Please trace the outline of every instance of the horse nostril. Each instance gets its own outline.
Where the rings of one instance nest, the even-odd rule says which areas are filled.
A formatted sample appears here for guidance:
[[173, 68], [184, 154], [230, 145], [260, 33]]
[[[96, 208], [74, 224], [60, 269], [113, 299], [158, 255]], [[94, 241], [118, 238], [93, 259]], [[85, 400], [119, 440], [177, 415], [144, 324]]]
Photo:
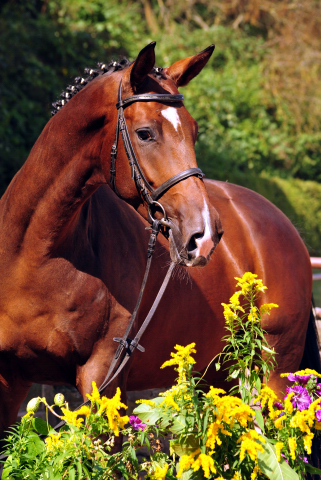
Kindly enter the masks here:
[[197, 233], [192, 236], [189, 241], [187, 246], [187, 250], [189, 253], [192, 252], [197, 249], [197, 245], [196, 240], [202, 238], [204, 235], [204, 231], [201, 233]]

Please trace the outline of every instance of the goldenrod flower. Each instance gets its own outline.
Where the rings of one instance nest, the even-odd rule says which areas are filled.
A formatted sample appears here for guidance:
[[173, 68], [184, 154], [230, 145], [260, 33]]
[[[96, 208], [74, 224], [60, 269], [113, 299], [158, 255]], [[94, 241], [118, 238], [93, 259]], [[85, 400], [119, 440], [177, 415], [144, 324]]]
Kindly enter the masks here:
[[157, 404], [153, 401], [152, 400], [140, 399], [141, 400], [137, 400], [136, 403], [140, 404], [142, 403], [150, 406], [153, 407]]
[[255, 480], [257, 476], [257, 475], [261, 473], [261, 471], [257, 463], [258, 462], [256, 462], [253, 470], [251, 474], [251, 480]]
[[284, 400], [284, 406], [286, 411], [290, 414], [293, 412], [293, 405], [291, 401], [292, 397], [296, 394], [294, 392], [290, 392]]
[[234, 474], [234, 475], [231, 480], [242, 480], [242, 477], [238, 471], [237, 470]]
[[282, 461], [281, 460], [281, 451], [284, 445], [284, 443], [282, 442], [277, 442], [275, 446], [276, 450], [276, 453], [278, 462]]
[[253, 306], [250, 308], [250, 312], [248, 316], [248, 320], [252, 322], [258, 322], [260, 319], [257, 314], [258, 310], [259, 309], [255, 306]]
[[194, 364], [196, 363], [194, 359], [190, 354], [192, 353], [196, 353], [195, 347], [195, 343], [192, 343], [184, 347], [176, 344], [174, 348], [177, 350], [177, 353], [173, 353], [173, 352], [170, 354], [173, 358], [163, 363], [163, 365], [159, 368], [164, 368], [167, 366], [178, 365], [179, 367], [183, 365], [185, 366], [190, 364]]
[[202, 468], [204, 472], [204, 476], [205, 478], [209, 478], [210, 474], [210, 472], [215, 473], [216, 473], [216, 469], [214, 465], [214, 461], [212, 457], [202, 453], [200, 453], [200, 454], [196, 459], [191, 466], [191, 467], [194, 471], [195, 472], [199, 470], [202, 466]]
[[91, 396], [90, 394], [86, 394], [86, 395], [92, 402], [97, 401], [99, 404], [100, 398], [100, 394], [95, 381], [94, 382], [93, 380], [92, 385], [93, 390]]
[[237, 286], [241, 287], [241, 291], [242, 295], [246, 295], [248, 293], [253, 289], [258, 292], [265, 292], [263, 291], [267, 289], [267, 287], [263, 285], [263, 283], [261, 279], [257, 279], [257, 275], [250, 272], [246, 272], [242, 277], [243, 278], [235, 277], [236, 280], [238, 280]]
[[199, 452], [200, 454], [200, 449], [198, 448], [197, 450], [189, 455], [182, 455], [179, 462], [179, 470], [177, 474], [178, 479], [179, 478], [185, 470], [189, 469], [193, 463], [194, 462], [194, 458]]
[[167, 463], [164, 467], [156, 466], [156, 468], [153, 474], [150, 475], [150, 479], [153, 480], [164, 480], [169, 467]]
[[268, 303], [270, 304], [265, 304], [261, 305], [260, 309], [260, 313], [261, 315], [266, 314], [264, 313], [270, 314], [272, 308], [276, 308], [280, 307], [278, 305], [273, 303]]
[[61, 433], [57, 433], [55, 434], [49, 433], [48, 437], [45, 440], [47, 451], [49, 451], [60, 450], [58, 449], [64, 446], [64, 442], [60, 439], [61, 437]]
[[251, 459], [251, 460], [256, 461], [257, 457], [257, 451], [263, 452], [263, 446], [255, 440], [259, 439], [263, 443], [265, 443], [265, 439], [261, 436], [254, 430], [250, 430], [242, 435], [238, 440], [238, 442], [241, 442], [240, 457], [240, 461], [243, 461], [247, 452]]
[[297, 444], [295, 437], [290, 437], [288, 440], [288, 441], [290, 452], [291, 459], [294, 460], [296, 459], [295, 452], [296, 452]]
[[119, 437], [119, 428], [123, 429], [125, 425], [129, 420], [128, 416], [121, 417], [118, 411], [121, 408], [127, 409], [128, 407], [120, 401], [121, 396], [121, 392], [119, 387], [117, 387], [116, 393], [112, 399], [108, 399], [107, 397], [102, 397], [100, 403], [100, 407], [98, 411], [98, 415], [102, 415], [105, 410], [108, 419], [109, 427], [113, 430], [115, 435]]
[[71, 411], [63, 407], [61, 407], [61, 411], [62, 410], [64, 414], [61, 418], [67, 422], [69, 424], [75, 426], [79, 428], [80, 427], [83, 420], [82, 418], [77, 418], [80, 414], [79, 415], [79, 411]]

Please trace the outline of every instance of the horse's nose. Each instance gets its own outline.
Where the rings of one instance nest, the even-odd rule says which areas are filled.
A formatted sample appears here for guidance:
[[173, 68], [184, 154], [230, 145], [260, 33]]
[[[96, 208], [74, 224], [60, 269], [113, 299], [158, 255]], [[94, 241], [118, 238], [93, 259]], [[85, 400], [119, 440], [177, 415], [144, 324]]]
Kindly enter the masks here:
[[195, 259], [199, 257], [204, 257], [204, 259], [207, 259], [213, 250], [215, 246], [210, 231], [206, 228], [201, 232], [197, 232], [192, 235], [187, 245], [187, 252], [189, 260]]

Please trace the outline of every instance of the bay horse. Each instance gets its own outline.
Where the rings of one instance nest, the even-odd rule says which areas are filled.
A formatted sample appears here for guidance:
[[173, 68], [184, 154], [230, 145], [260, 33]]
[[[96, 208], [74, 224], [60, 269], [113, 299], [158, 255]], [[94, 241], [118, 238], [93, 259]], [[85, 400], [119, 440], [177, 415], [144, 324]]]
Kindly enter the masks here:
[[[137, 95], [142, 97], [126, 107], [126, 120], [130, 138], [139, 162], [139, 169], [153, 191], [182, 172], [192, 173], [162, 193], [161, 206], [151, 203], [153, 216], [161, 218], [164, 210], [172, 231], [168, 243], [165, 224], [163, 236], [159, 235], [150, 275], [134, 330], [138, 328], [156, 295], [165, 274], [165, 268], [173, 259], [177, 267], [143, 340], [146, 353], [136, 352], [127, 366], [103, 394], [111, 395], [118, 385], [123, 391], [168, 386], [174, 379], [174, 372], [159, 369], [177, 342], [183, 345], [195, 341], [197, 348], [197, 369], [201, 372], [222, 348], [224, 325], [221, 302], [227, 302], [235, 289], [235, 277], [249, 270], [257, 274], [269, 288], [262, 297], [262, 302], [273, 302], [281, 305], [266, 322], [269, 343], [278, 351], [278, 368], [271, 375], [270, 384], [280, 392], [285, 390], [285, 383], [278, 373], [297, 370], [303, 355], [309, 316], [312, 284], [310, 260], [302, 240], [288, 219], [272, 204], [254, 192], [228, 183], [203, 180], [198, 172], [194, 149], [197, 133], [197, 124], [184, 107], [178, 90], [199, 73], [213, 53], [213, 45], [196, 55], [179, 61], [164, 69], [154, 67], [154, 42], [142, 50], [135, 61], [100, 65], [100, 72], [89, 71], [89, 80], [78, 79], [76, 86], [70, 86], [62, 101], [55, 105], [55, 114], [45, 127], [24, 165], [14, 178], [0, 201], [0, 431], [4, 430], [15, 421], [19, 407], [32, 383], [65, 384], [76, 386], [83, 397], [91, 390], [92, 381], [102, 383], [117, 347], [113, 337], [123, 335], [136, 302], [145, 269], [148, 234], [146, 230], [148, 216], [151, 212], [146, 205], [147, 192], [139, 188], [143, 180], [132, 181], [131, 175], [137, 167], [129, 164], [123, 142], [118, 141], [116, 167], [110, 159], [117, 123], [116, 104], [122, 84], [121, 100]], [[208, 382], [223, 386], [224, 373], [210, 369], [207, 374]]]

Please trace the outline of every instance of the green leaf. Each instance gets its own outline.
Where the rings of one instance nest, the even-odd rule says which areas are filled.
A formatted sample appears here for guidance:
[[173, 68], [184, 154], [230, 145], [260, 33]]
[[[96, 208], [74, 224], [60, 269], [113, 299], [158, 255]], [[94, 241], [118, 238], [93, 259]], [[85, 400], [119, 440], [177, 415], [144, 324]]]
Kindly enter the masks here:
[[305, 463], [305, 467], [308, 472], [312, 474], [316, 474], [319, 475], [321, 474], [321, 470], [307, 463], [306, 465]]
[[78, 479], [80, 480], [82, 475], [82, 466], [80, 462], [78, 461], [76, 464], [77, 469], [78, 473]]
[[[134, 409], [133, 413], [139, 417], [142, 421], [150, 425], [153, 425], [157, 423], [157, 421], [161, 416], [160, 412], [156, 410], [154, 410], [158, 407], [153, 407], [149, 405], [143, 403]], [[162, 400], [164, 400], [165, 399], [161, 397], [157, 397]], [[157, 399], [153, 399], [154, 402]]]
[[263, 416], [260, 410], [255, 410], [255, 415], [257, 423], [260, 428], [264, 433], [265, 429], [265, 428]]
[[196, 439], [194, 435], [189, 435], [183, 443], [178, 440], [171, 440], [170, 443], [170, 454], [176, 453], [179, 456], [185, 455], [189, 455], [194, 452], [199, 448], [199, 443], [197, 437]]
[[267, 346], [262, 345], [262, 349], [267, 352], [273, 354], [275, 354], [275, 351], [270, 349], [271, 348], [265, 347]]
[[169, 429], [172, 433], [177, 434], [181, 433], [185, 428], [186, 426], [186, 417], [181, 415], [178, 415], [178, 416], [174, 418], [173, 424]]
[[34, 417], [32, 421], [33, 428], [41, 435], [48, 435], [49, 431], [48, 427], [47, 422], [40, 418], [36, 417]]
[[73, 467], [70, 468], [68, 474], [69, 472], [69, 480], [75, 480], [75, 471]]
[[231, 378], [236, 379], [238, 376], [240, 372], [240, 369], [236, 370], [234, 370], [230, 375]]
[[258, 452], [258, 465], [262, 472], [272, 480], [299, 480], [299, 475], [282, 459], [280, 463], [278, 462], [275, 447], [269, 443], [266, 438], [266, 443], [262, 443], [260, 442], [263, 447], [264, 451], [262, 452]]
[[259, 395], [261, 391], [261, 381], [259, 377], [257, 377], [255, 381], [256, 389], [258, 393]]

